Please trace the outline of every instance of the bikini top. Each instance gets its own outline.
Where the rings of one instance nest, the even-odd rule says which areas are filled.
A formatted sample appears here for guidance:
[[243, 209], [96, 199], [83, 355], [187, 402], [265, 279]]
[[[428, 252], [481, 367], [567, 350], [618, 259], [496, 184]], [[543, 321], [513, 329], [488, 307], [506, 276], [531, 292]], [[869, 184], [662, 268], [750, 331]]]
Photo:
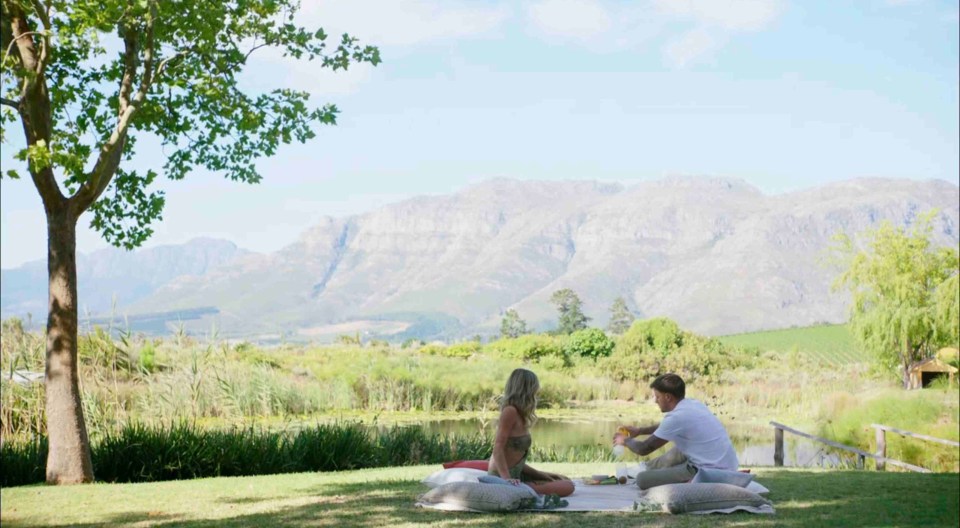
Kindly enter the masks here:
[[529, 434], [509, 437], [507, 440], [506, 447], [525, 453], [529, 450], [532, 444], [532, 436]]

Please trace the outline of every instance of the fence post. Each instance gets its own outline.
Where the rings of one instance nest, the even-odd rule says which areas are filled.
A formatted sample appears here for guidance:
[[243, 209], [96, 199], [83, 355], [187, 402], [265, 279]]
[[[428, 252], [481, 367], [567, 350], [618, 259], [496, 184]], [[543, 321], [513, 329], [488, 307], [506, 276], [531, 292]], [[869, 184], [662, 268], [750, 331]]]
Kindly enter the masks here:
[[783, 431], [780, 427], [775, 427], [775, 435], [774, 458], [774, 465], [778, 467], [783, 466], [784, 459], [783, 436]]
[[885, 471], [886, 447], [885, 430], [875, 426], [876, 438], [876, 443], [877, 449], [876, 453], [878, 458], [876, 460], [876, 471]]

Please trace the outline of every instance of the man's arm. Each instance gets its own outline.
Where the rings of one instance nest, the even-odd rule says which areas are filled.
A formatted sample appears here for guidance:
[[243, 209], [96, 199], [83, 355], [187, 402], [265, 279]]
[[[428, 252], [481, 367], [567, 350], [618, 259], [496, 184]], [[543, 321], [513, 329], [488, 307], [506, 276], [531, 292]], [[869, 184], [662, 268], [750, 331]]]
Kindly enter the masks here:
[[645, 426], [633, 428], [634, 431], [631, 431], [631, 436], [645, 435], [652, 435], [656, 431], [660, 424], [659, 423], [648, 426]]
[[660, 424], [659, 423], [648, 426], [641, 426], [637, 427], [629, 426], [621, 426], [619, 427], [629, 431], [629, 436], [634, 437], [644, 435], [644, 436], [653, 434], [656, 431]]
[[625, 439], [624, 444], [632, 451], [641, 456], [647, 455], [658, 449], [669, 442], [651, 434], [646, 440], [641, 441], [637, 441], [633, 438]]

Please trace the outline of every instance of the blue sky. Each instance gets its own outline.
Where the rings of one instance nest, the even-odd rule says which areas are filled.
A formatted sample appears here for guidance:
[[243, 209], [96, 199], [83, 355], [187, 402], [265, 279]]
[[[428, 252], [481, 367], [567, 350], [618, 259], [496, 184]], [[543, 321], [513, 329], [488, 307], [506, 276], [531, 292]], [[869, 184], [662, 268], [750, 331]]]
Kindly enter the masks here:
[[[310, 91], [315, 104], [334, 102], [342, 109], [338, 127], [319, 127], [317, 138], [305, 145], [288, 146], [258, 164], [265, 180], [253, 186], [226, 181], [219, 175], [198, 172], [183, 182], [163, 182], [168, 204], [148, 246], [183, 242], [198, 236], [225, 237], [248, 249], [271, 252], [289, 243], [320, 217], [358, 214], [414, 195], [450, 193], [489, 178], [546, 179], [589, 179], [633, 183], [679, 173], [740, 178], [771, 194], [864, 176], [960, 180], [958, 2], [942, 0], [693, 0], [481, 2], [441, 0], [303, 2], [301, 24], [354, 35], [381, 48], [383, 64], [334, 74], [307, 62], [291, 62], [269, 52], [255, 55], [243, 82], [253, 91], [283, 86]], [[41, 204], [29, 180], [0, 182], [0, 266], [6, 269], [45, 256], [45, 228]], [[77, 249], [85, 253], [107, 245], [81, 217]], [[158, 166], [161, 158], [142, 141], [138, 166]], [[4, 167], [13, 166], [9, 145], [1, 154]]]

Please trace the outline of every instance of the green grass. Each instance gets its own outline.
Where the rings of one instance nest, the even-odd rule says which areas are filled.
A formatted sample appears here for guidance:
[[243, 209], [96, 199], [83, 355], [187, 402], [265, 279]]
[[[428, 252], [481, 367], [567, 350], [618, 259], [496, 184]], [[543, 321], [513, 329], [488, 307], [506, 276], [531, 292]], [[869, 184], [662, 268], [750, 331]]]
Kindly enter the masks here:
[[785, 354], [795, 351], [823, 365], [838, 365], [868, 361], [869, 357], [857, 348], [854, 338], [850, 333], [846, 325], [820, 325], [808, 327], [784, 329], [724, 336], [717, 338], [727, 345], [758, 348], [764, 352], [773, 352]]
[[[262, 526], [324, 526], [397, 527], [427, 525], [438, 526], [537, 526], [585, 528], [631, 526], [776, 526], [802, 528], [817, 526], [957, 526], [960, 521], [960, 477], [956, 474], [881, 473], [868, 471], [807, 471], [756, 469], [757, 479], [770, 489], [777, 515], [757, 516], [746, 514], [703, 516], [644, 513], [598, 513], [478, 514], [433, 512], [412, 507], [417, 495], [426, 490], [418, 481], [440, 466], [418, 466], [329, 473], [307, 473], [254, 477], [241, 477], [141, 484], [100, 484], [66, 487], [33, 486], [1, 489], [3, 525], [13, 527], [134, 525], [255, 527]], [[544, 464], [544, 469], [578, 476], [597, 472], [597, 464]]]

